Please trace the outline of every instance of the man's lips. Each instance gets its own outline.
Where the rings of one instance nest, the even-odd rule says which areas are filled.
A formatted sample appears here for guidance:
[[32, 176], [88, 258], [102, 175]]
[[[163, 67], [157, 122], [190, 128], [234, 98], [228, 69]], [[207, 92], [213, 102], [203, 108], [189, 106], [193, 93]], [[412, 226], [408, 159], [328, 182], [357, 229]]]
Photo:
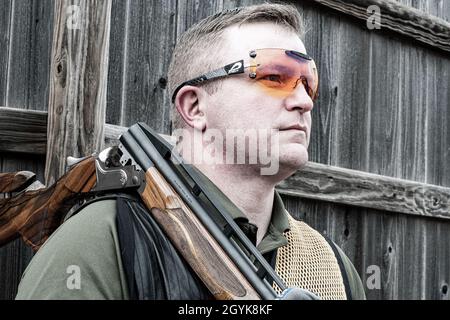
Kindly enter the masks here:
[[305, 133], [307, 132], [307, 128], [304, 126], [302, 126], [298, 124], [293, 124], [295, 125], [291, 125], [287, 127], [281, 128], [280, 131], [293, 130], [300, 130], [305, 132]]
[[280, 132], [286, 132], [286, 134], [298, 136], [298, 135], [303, 136], [304, 134], [304, 139], [308, 140], [308, 138], [307, 127], [299, 124], [294, 124], [292, 125], [280, 128], [279, 131]]

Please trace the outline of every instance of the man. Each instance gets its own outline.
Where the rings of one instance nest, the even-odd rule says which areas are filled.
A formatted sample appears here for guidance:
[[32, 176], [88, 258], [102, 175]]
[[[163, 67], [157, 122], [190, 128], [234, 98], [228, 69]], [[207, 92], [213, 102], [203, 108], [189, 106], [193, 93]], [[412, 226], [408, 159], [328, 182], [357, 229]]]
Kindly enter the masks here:
[[[294, 220], [287, 212], [280, 197], [275, 190], [275, 185], [306, 164], [311, 128], [311, 113], [318, 86], [317, 71], [300, 38], [303, 30], [298, 12], [291, 6], [266, 4], [257, 6], [228, 10], [202, 20], [183, 35], [175, 49], [169, 71], [170, 90], [173, 95], [175, 129], [182, 129], [177, 147], [183, 158], [191, 160], [199, 157], [202, 161], [192, 161], [206, 187], [213, 191], [257, 248], [275, 268], [287, 285], [305, 289], [324, 299], [365, 299], [362, 283], [352, 264], [340, 249], [304, 223]], [[17, 298], [100, 299], [205, 299], [212, 298], [205, 287], [175, 250], [161, 230], [139, 202], [131, 195], [118, 195], [111, 199], [101, 199], [86, 206], [61, 226], [39, 251], [24, 273]], [[258, 143], [256, 151], [275, 153], [276, 170], [262, 175], [264, 164], [260, 157], [254, 162], [217, 161], [239, 150], [235, 145], [227, 145], [226, 135], [230, 129], [250, 129], [267, 134], [258, 137], [269, 142], [267, 146]], [[204, 143], [212, 136], [216, 136], [213, 144]], [[246, 160], [251, 156], [247, 148], [244, 152]]]

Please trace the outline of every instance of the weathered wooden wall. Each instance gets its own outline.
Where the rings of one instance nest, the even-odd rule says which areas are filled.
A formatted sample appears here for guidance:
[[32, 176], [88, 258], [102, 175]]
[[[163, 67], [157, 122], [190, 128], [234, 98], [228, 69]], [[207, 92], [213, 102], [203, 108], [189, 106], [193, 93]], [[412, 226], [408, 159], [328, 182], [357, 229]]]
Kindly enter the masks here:
[[[50, 58], [53, 22], [53, 0], [0, 0], [0, 105], [35, 110], [47, 110], [49, 91]], [[25, 269], [32, 256], [31, 248], [25, 247], [22, 240], [18, 240], [0, 249], [0, 299], [9, 299], [14, 298], [21, 274]], [[28, 170], [36, 172], [40, 181], [44, 181], [45, 156], [40, 156], [9, 154], [0, 154], [0, 172], [7, 172], [21, 170]]]
[[[305, 9], [306, 20], [311, 23], [311, 31], [306, 38], [306, 43], [311, 53], [319, 62], [318, 66], [322, 83], [321, 90], [322, 96], [313, 115], [313, 132], [310, 149], [313, 161], [395, 177], [450, 187], [450, 170], [446, 160], [450, 147], [450, 134], [447, 124], [450, 118], [450, 56], [382, 32], [369, 32], [366, 27], [330, 12]], [[325, 232], [347, 252], [365, 281], [367, 266], [376, 265], [381, 268], [382, 285], [380, 290], [365, 290], [370, 299], [448, 299], [448, 286], [450, 274], [450, 260], [448, 244], [450, 225], [447, 221], [420, 218], [374, 210], [361, 210], [344, 206], [288, 198], [289, 207], [296, 212], [319, 230]], [[320, 36], [315, 35], [314, 30], [320, 30]], [[447, 5], [447, 19], [450, 10]]]
[[[450, 117], [450, 58], [447, 53], [426, 47], [391, 32], [367, 30], [366, 24], [306, 0], [293, 2], [303, 14], [309, 29], [304, 44], [319, 65], [321, 96], [313, 111], [313, 129], [310, 148], [310, 159], [316, 162], [443, 186], [450, 187], [450, 170], [445, 161], [450, 151], [450, 130], [446, 128]], [[382, 289], [366, 290], [369, 299], [448, 299], [448, 284], [450, 280], [450, 224], [447, 220], [434, 219], [284, 196], [289, 210], [329, 236], [341, 246], [354, 263], [364, 282], [367, 278], [367, 266], [381, 267]], [[250, 0], [241, 1], [223, 0], [206, 1], [184, 0], [152, 1], [114, 0], [112, 9], [106, 123], [127, 126], [143, 120], [161, 133], [170, 133], [169, 93], [166, 88], [166, 75], [170, 56], [178, 36], [192, 24], [202, 18], [221, 9], [263, 2]], [[0, 0], [0, 105], [47, 111], [53, 16], [53, 0]], [[32, 255], [17, 242], [0, 250], [0, 298], [13, 298], [21, 273]], [[0, 171], [32, 170], [43, 180], [44, 158], [1, 154]], [[405, 4], [450, 21], [450, 2], [439, 0], [401, 0]]]

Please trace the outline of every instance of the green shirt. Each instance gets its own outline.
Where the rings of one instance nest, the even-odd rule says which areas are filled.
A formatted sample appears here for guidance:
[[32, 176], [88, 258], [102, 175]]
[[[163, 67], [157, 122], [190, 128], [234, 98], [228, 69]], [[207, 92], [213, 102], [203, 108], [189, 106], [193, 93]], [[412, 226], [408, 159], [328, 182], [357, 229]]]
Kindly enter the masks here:
[[[23, 274], [20, 282], [16, 299], [128, 299], [128, 292], [124, 270], [122, 265], [118, 235], [116, 224], [116, 200], [102, 200], [89, 205], [67, 221], [56, 230], [35, 255]], [[74, 278], [78, 276], [73, 270], [74, 266], [79, 270], [79, 289], [71, 285]]]

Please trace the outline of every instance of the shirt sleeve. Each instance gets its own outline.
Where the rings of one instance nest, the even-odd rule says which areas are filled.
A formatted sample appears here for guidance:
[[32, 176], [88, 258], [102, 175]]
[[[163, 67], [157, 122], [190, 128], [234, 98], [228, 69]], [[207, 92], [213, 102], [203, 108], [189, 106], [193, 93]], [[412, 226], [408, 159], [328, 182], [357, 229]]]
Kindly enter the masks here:
[[88, 205], [58, 228], [40, 249], [33, 258], [22, 276], [16, 299], [56, 299], [60, 300], [71, 299], [128, 299], [128, 293], [125, 276], [122, 265], [118, 235], [115, 222], [116, 214], [116, 200], [101, 200]]

